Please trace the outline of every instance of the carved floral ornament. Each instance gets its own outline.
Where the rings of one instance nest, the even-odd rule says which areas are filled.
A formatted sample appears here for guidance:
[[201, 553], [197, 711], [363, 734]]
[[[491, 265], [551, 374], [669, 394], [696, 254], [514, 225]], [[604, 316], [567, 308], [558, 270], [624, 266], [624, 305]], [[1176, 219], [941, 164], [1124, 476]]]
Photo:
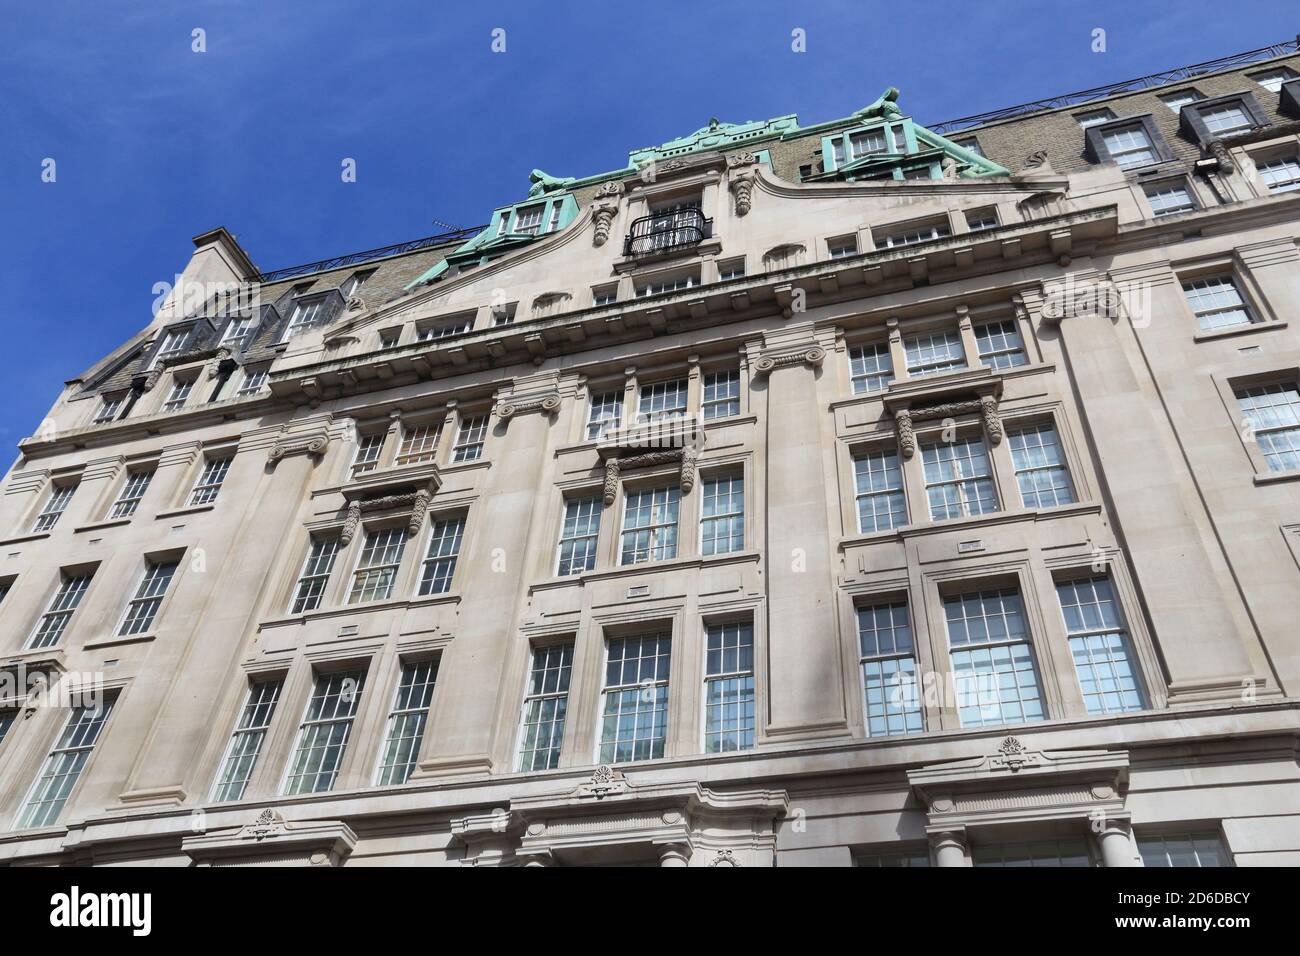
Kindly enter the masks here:
[[918, 421], [951, 418], [965, 414], [980, 413], [985, 431], [991, 444], [995, 446], [1001, 443], [1004, 433], [996, 398], [990, 394], [975, 399], [956, 401], [915, 408], [899, 408], [894, 413], [900, 447], [905, 459], [913, 459], [917, 446], [914, 423]]
[[628, 469], [640, 467], [649, 467], [681, 461], [680, 489], [683, 494], [688, 494], [695, 485], [696, 466], [699, 450], [694, 444], [688, 444], [681, 448], [653, 451], [621, 458], [608, 458], [605, 464], [606, 469], [603, 493], [603, 498], [605, 506], [612, 506], [616, 500], [619, 480], [622, 472]]
[[359, 527], [363, 513], [409, 507], [408, 536], [414, 536], [419, 533], [432, 495], [426, 488], [411, 493], [391, 495], [367, 499], [354, 499], [348, 503], [346, 515], [340, 536], [341, 543], [345, 546], [350, 543]]

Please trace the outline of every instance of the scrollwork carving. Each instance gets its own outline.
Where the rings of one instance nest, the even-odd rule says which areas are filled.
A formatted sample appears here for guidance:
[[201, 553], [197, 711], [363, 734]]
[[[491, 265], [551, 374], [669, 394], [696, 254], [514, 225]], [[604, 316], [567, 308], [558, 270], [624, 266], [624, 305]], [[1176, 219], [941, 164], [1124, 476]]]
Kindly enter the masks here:
[[814, 368], [819, 367], [823, 364], [826, 354], [825, 349], [820, 346], [813, 346], [802, 351], [775, 355], [764, 355], [755, 360], [753, 366], [755, 374], [761, 377], [770, 374], [775, 368], [804, 364]]
[[895, 412], [895, 420], [900, 448], [904, 458], [910, 460], [914, 456], [916, 449], [916, 440], [912, 417], [908, 409], [900, 409]]
[[593, 245], [597, 247], [604, 245], [608, 240], [611, 231], [612, 223], [617, 211], [617, 206], [612, 203], [602, 202], [593, 205], [592, 213], [594, 226]]
[[498, 406], [496, 413], [500, 419], [505, 420], [527, 412], [540, 410], [548, 414], [552, 414], [559, 410], [561, 399], [557, 393], [542, 397], [519, 402], [507, 401]]
[[268, 454], [268, 459], [271, 464], [275, 464], [283, 458], [291, 454], [304, 453], [315, 456], [323, 455], [329, 443], [329, 434], [325, 431], [282, 439], [273, 446]]

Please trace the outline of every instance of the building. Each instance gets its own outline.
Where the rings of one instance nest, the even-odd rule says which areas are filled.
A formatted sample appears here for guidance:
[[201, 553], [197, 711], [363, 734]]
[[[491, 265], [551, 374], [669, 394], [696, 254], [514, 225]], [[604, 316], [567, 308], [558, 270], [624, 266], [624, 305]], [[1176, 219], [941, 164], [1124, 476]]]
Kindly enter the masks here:
[[68, 385], [3, 481], [0, 508], [0, 621], [5, 687], [0, 704], [0, 857], [12, 864], [857, 865], [1300, 864], [1300, 634], [1300, 336], [1300, 54], [1292, 41], [1264, 50], [954, 123], [921, 126], [893, 90], [844, 119], [803, 127], [796, 116], [707, 127], [631, 155], [626, 168], [576, 180], [533, 171], [527, 196], [496, 209], [485, 227], [263, 275], [225, 228], [201, 234], [174, 290], [142, 332]]

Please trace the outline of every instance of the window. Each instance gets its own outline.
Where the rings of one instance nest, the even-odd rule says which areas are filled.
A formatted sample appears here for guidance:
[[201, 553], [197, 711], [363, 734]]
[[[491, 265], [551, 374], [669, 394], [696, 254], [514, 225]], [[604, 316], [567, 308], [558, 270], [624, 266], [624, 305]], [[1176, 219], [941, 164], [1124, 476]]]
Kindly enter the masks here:
[[609, 285], [596, 288], [593, 291], [593, 305], [598, 307], [612, 304], [617, 301], [617, 285]]
[[417, 341], [430, 341], [450, 337], [468, 332], [472, 327], [474, 316], [472, 312], [461, 317], [440, 323], [425, 325], [417, 329]]
[[891, 447], [858, 453], [854, 458], [855, 485], [859, 530], [863, 533], [882, 531], [907, 525], [907, 513], [903, 489], [902, 473], [899, 465], [897, 451]]
[[903, 341], [908, 375], [913, 378], [922, 377], [950, 370], [967, 368], [960, 333], [952, 329], [933, 332], [919, 333], [904, 337]]
[[153, 467], [128, 472], [125, 483], [115, 502], [110, 509], [109, 518], [114, 519], [126, 518], [134, 515], [154, 475]]
[[1009, 430], [1007, 437], [1024, 506], [1028, 508], [1044, 508], [1071, 503], [1076, 500], [1068, 470], [1065, 464], [1056, 431], [1051, 424], [1041, 423]]
[[678, 487], [663, 487], [626, 493], [620, 563], [625, 565], [677, 557], [677, 527], [680, 493]]
[[340, 539], [337, 534], [312, 536], [310, 549], [296, 585], [290, 613], [297, 614], [319, 608], [339, 551]]
[[969, 593], [944, 599], [944, 604], [959, 717], [963, 727], [1011, 724], [1040, 720], [1044, 715], [1034, 659], [1019, 593], [1013, 587]]
[[146, 560], [146, 569], [133, 597], [128, 603], [126, 613], [118, 632], [120, 637], [147, 633], [153, 625], [167, 590], [178, 566], [177, 561], [156, 561]]
[[426, 556], [422, 566], [419, 594], [426, 595], [447, 592], [450, 588], [464, 531], [464, 516], [437, 519], [433, 521]]
[[925, 482], [932, 520], [966, 517], [999, 511], [997, 494], [991, 476], [990, 464], [983, 440], [979, 438], [967, 438], [949, 442], [932, 442], [921, 445]]
[[488, 414], [461, 417], [452, 457], [452, 462], [470, 462], [478, 460], [482, 455], [488, 420]]
[[1268, 465], [1270, 471], [1287, 471], [1300, 469], [1300, 391], [1295, 384], [1268, 384], [1237, 389], [1235, 393], [1244, 418]]
[[0, 603], [2, 603], [12, 588], [13, 578], [5, 580], [0, 580]]
[[1184, 280], [1181, 286], [1197, 318], [1201, 329], [1205, 331], [1252, 323], [1257, 321], [1242, 296], [1233, 277], [1223, 275]]
[[905, 868], [930, 867], [930, 861], [927, 849], [920, 848], [912, 851], [905, 850], [857, 853], [853, 856], [854, 865], [860, 867], [885, 868]]
[[1086, 130], [1090, 127], [1102, 124], [1117, 118], [1111, 109], [1104, 108], [1083, 113], [1076, 114], [1074, 118], [1081, 128]]
[[828, 240], [828, 251], [830, 259], [837, 259], [856, 255], [858, 251], [856, 236], [844, 236]]
[[403, 426], [403, 438], [395, 462], [399, 466], [435, 460], [442, 429], [442, 422], [413, 426]]
[[709, 753], [730, 752], [749, 749], [754, 746], [755, 716], [754, 655], [752, 625], [748, 623], [709, 624], [707, 631], [705, 688], [705, 751]]
[[742, 257], [736, 259], [728, 260], [719, 264], [719, 281], [727, 281], [742, 278], [746, 275], [745, 266], [745, 261]]
[[591, 397], [586, 436], [588, 440], [598, 440], [608, 432], [618, 428], [621, 423], [623, 411], [623, 390], [618, 390], [596, 394]]
[[973, 846], [971, 852], [973, 865], [977, 867], [1022, 867], [1059, 868], [1088, 867], [1092, 865], [1085, 842], [1081, 839], [1055, 840]]
[[1143, 124], [1137, 123], [1103, 131], [1102, 138], [1110, 158], [1123, 169], [1130, 169], [1155, 163], [1158, 158], [1150, 138]]
[[1252, 74], [1248, 74], [1249, 78], [1270, 92], [1275, 94], [1280, 92], [1282, 85], [1292, 79], [1296, 78], [1297, 74], [1289, 68], [1283, 66]]
[[512, 302], [507, 304], [493, 305], [490, 309], [493, 327], [499, 327], [513, 324], [514, 322], [517, 310], [517, 303]]
[[263, 366], [255, 369], [247, 367], [243, 373], [243, 380], [236, 394], [242, 396], [254, 394], [260, 391], [266, 384], [268, 376], [268, 367]]
[[736, 415], [740, 414], [740, 378], [739, 369], [733, 368], [708, 372], [704, 374], [702, 410], [704, 419], [708, 420]]
[[324, 299], [318, 299], [310, 303], [295, 302], [290, 321], [286, 327], [281, 342], [287, 342], [304, 329], [312, 325], [320, 315], [324, 304]]
[[544, 206], [538, 205], [517, 209], [514, 218], [514, 224], [511, 231], [517, 234], [536, 235], [540, 230]]
[[8, 709], [4, 710], [0, 710], [0, 743], [2, 743], [12, 726], [17, 716], [18, 711], [14, 709]]
[[744, 546], [744, 506], [743, 477], [739, 475], [704, 478], [703, 486], [702, 519], [701, 528], [702, 554], [707, 555], [728, 553], [742, 550]]
[[1185, 183], [1181, 181], [1148, 184], [1144, 189], [1146, 197], [1155, 218], [1191, 211], [1198, 207]]
[[251, 317], [238, 317], [232, 319], [228, 322], [220, 343], [237, 350], [245, 348], [254, 329], [255, 320]]
[[1212, 136], [1225, 137], [1239, 134], [1253, 128], [1255, 122], [1240, 103], [1228, 103], [1207, 108], [1199, 112], [1201, 120]]
[[853, 392], [857, 394], [882, 390], [894, 380], [890, 348], [887, 342], [853, 346], [849, 351], [851, 380]]
[[955, 144], [978, 156], [986, 156], [977, 138], [973, 136], [952, 140]]
[[184, 351], [189, 334], [189, 328], [169, 329], [165, 334], [160, 347], [151, 365], [155, 365], [164, 360], [180, 354]]
[[415, 767], [426, 725], [438, 669], [436, 660], [430, 659], [403, 664], [392, 710], [389, 715], [384, 744], [376, 777], [376, 786], [392, 786], [405, 783]]
[[597, 495], [584, 498], [567, 500], [559, 542], [559, 561], [557, 575], [564, 576], [578, 574], [595, 568], [600, 517], [603, 509], [602, 498]]
[[73, 709], [55, 745], [48, 755], [14, 828], [23, 829], [48, 826], [55, 822], [65, 805], [89, 759], [115, 704], [115, 695], [108, 695], [97, 708], [85, 705]]
[[974, 330], [978, 354], [983, 364], [998, 369], [1022, 366], [1028, 362], [1016, 320], [1012, 319], [1004, 319], [975, 325]]
[[221, 486], [229, 470], [233, 456], [228, 456], [206, 458], [202, 471], [190, 494], [189, 503], [190, 507], [210, 504], [216, 500]]
[[996, 210], [991, 208], [972, 210], [965, 213], [968, 231], [973, 233], [997, 228], [999, 224]]
[[852, 134], [848, 137], [851, 159], [857, 159], [864, 156], [888, 151], [885, 127]]
[[328, 791], [333, 787], [341, 765], [363, 690], [365, 675], [364, 669], [318, 676], [300, 727], [294, 756], [285, 782], [284, 793], [290, 795]]
[[1133, 668], [1127, 631], [1108, 576], [1102, 575], [1057, 583], [1057, 595], [1064, 617], [1071, 651], [1087, 711], [1091, 714], [1105, 714], [1142, 710], [1143, 704], [1142, 693]]
[[342, 298], [346, 301], [355, 296], [364, 283], [375, 273], [374, 269], [355, 273], [346, 279], [340, 287], [340, 291]]
[[865, 696], [864, 711], [867, 731], [870, 736], [888, 736], [920, 732], [924, 730], [909, 611], [906, 601], [859, 607], [857, 613], [861, 671]]
[[1232, 865], [1217, 832], [1208, 830], [1181, 834], [1153, 835], [1135, 834], [1139, 853], [1145, 867], [1226, 867]]
[[252, 682], [248, 690], [236, 726], [232, 734], [215, 781], [212, 796], [214, 803], [241, 800], [253, 773], [273, 717], [283, 686], [283, 679], [276, 678]]
[[672, 277], [663, 277], [655, 279], [649, 279], [634, 288], [636, 297], [640, 297], [688, 289], [698, 284], [698, 278], [693, 272]]
[[951, 236], [949, 223], [945, 220], [940, 222], [899, 227], [894, 231], [883, 235], [876, 245], [887, 248], [906, 246], [935, 240]]
[[124, 392], [113, 395], [105, 395], [101, 397], [101, 403], [92, 421], [94, 424], [111, 422], [116, 419], [125, 404], [126, 396]]
[[547, 227], [547, 232], [552, 232], [559, 228], [562, 212], [562, 204], [557, 202], [552, 205]]
[[375, 470], [378, 467], [387, 432], [380, 431], [358, 435], [357, 448], [351, 468], [353, 477]]
[[352, 604], [365, 601], [387, 599], [391, 596], [406, 542], [407, 529], [403, 527], [389, 527], [367, 531], [365, 542], [359, 557], [347, 603]]
[[33, 527], [33, 531], [38, 533], [48, 531], [54, 527], [67, 507], [78, 486], [78, 482], [69, 482], [59, 485], [54, 485], [46, 502]]
[[92, 580], [93, 572], [82, 573], [61, 573], [59, 586], [46, 611], [41, 617], [28, 643], [28, 647], [34, 649], [51, 647], [59, 642], [66, 630], [70, 621]]
[[1256, 168], [1260, 177], [1271, 193], [1282, 193], [1300, 190], [1300, 162], [1296, 157], [1290, 156], [1256, 163]]
[[176, 411], [183, 407], [191, 394], [195, 380], [194, 377], [174, 378], [168, 395], [163, 405], [163, 411]]
[[674, 419], [685, 414], [687, 407], [688, 388], [686, 379], [642, 385], [640, 391], [637, 420], [638, 424]]
[[1198, 90], [1188, 89], [1160, 96], [1160, 98], [1170, 110], [1176, 114], [1180, 113], [1182, 107], [1190, 103], [1196, 102], [1204, 98]]
[[533, 648], [532, 663], [522, 713], [518, 766], [520, 772], [553, 769], [558, 766], [567, 712], [567, 697], [570, 683], [573, 649], [572, 643]]
[[618, 763], [663, 757], [666, 735], [670, 656], [670, 637], [665, 634], [651, 634], [609, 640], [604, 685], [598, 763]]

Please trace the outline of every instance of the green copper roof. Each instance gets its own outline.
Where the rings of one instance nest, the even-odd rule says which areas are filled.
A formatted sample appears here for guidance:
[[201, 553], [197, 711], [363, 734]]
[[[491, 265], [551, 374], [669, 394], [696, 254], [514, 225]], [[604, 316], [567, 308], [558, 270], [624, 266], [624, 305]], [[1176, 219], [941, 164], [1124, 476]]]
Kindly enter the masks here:
[[688, 135], [662, 144], [631, 151], [629, 155], [629, 168], [638, 168], [647, 162], [662, 160], [694, 152], [719, 149], [731, 146], [742, 145], [748, 141], [779, 136], [798, 131], [798, 121], [795, 113], [761, 121], [748, 121], [738, 124], [724, 123], [713, 117], [706, 126]]

